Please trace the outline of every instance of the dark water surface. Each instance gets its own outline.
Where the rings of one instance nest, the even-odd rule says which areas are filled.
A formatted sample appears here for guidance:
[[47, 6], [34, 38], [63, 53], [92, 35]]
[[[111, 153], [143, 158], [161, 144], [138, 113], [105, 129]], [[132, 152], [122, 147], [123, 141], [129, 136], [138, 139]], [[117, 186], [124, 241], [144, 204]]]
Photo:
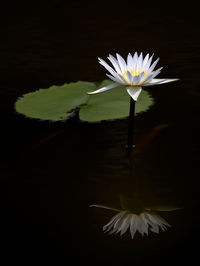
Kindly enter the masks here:
[[[114, 2], [66, 1], [47, 1], [23, 4], [18, 2], [3, 4], [1, 8], [0, 41], [1, 145], [1, 238], [2, 246], [1, 253], [2, 266], [17, 263], [21, 265], [111, 265], [117, 264], [142, 265], [181, 265], [185, 262], [192, 266], [198, 255], [199, 233], [199, 103], [199, 72], [196, 65], [199, 60], [199, 44], [196, 6], [168, 4], [150, 5], [145, 6], [131, 2], [118, 5]], [[77, 122], [77, 117], [65, 123], [52, 123], [30, 120], [16, 114], [13, 107], [15, 100], [22, 94], [42, 87], [47, 88], [52, 85], [80, 80], [99, 81], [105, 78], [105, 71], [97, 62], [98, 55], [105, 59], [108, 54], [118, 52], [123, 56], [134, 50], [153, 53], [161, 58], [159, 65], [164, 67], [159, 77], [180, 78], [179, 82], [152, 87], [149, 89], [155, 100], [154, 106], [147, 112], [137, 116], [135, 133], [136, 148], [130, 162], [125, 151], [128, 123], [127, 119], [93, 124]], [[120, 208], [119, 194], [134, 195], [134, 180], [137, 180], [137, 189], [144, 205], [165, 204], [185, 207], [180, 210], [160, 214], [172, 226], [168, 231], [143, 237], [137, 233], [133, 241], [128, 233], [123, 236], [103, 234], [102, 228], [115, 214], [111, 211], [88, 207], [92, 204], [101, 204]], [[158, 125], [166, 125], [162, 130], [158, 130]], [[130, 163], [134, 173], [130, 174]]]

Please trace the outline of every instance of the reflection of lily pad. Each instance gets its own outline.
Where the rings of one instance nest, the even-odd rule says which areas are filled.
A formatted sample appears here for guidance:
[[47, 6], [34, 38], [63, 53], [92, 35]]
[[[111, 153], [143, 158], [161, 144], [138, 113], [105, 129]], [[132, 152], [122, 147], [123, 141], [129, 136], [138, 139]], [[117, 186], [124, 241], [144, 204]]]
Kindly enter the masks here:
[[[79, 116], [80, 120], [85, 121], [93, 122], [127, 117], [129, 113], [129, 104], [130, 98], [124, 87], [118, 87], [107, 92], [96, 95], [87, 96], [87, 92], [97, 89], [97, 85], [91, 82], [86, 82], [78, 81], [80, 82], [66, 84], [59, 86], [53, 86], [47, 89], [41, 89], [24, 95], [17, 100], [15, 106], [17, 112], [31, 118], [54, 121], [63, 121], [70, 117], [76, 112], [77, 108], [79, 109]], [[136, 104], [136, 113], [142, 112], [148, 109], [152, 105], [153, 101], [147, 91], [142, 91], [142, 92]], [[105, 79], [98, 87], [102, 87], [113, 82]]]
[[146, 210], [149, 211], [171, 211], [180, 210], [184, 208], [174, 205], [165, 204], [159, 205], [155, 205], [147, 206], [143, 204], [139, 197], [135, 198], [127, 197], [126, 195], [122, 194], [119, 195], [121, 207], [124, 210], [130, 210], [134, 213], [139, 213]]
[[159, 211], [173, 211], [183, 209], [183, 207], [180, 207], [172, 205], [156, 205], [158, 206], [153, 206], [146, 208], [149, 209]]

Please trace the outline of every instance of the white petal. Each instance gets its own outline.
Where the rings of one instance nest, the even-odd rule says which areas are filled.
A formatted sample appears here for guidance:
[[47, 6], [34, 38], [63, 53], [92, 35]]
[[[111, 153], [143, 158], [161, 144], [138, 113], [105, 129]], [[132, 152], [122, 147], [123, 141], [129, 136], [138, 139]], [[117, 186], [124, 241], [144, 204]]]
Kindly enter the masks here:
[[122, 75], [118, 74], [119, 78], [125, 83], [123, 84], [127, 84], [128, 86], [128, 82], [127, 81]]
[[142, 83], [143, 86], [149, 86], [154, 85], [150, 83], [153, 78], [158, 75], [161, 71], [161, 69], [164, 67], [162, 67], [158, 69], [157, 70], [152, 72], [148, 74], [147, 75], [143, 80]]
[[143, 228], [144, 233], [147, 235], [148, 235], [148, 223], [146, 219], [146, 217], [144, 213], [141, 213], [140, 216], [143, 221], [145, 225]]
[[151, 226], [150, 229], [151, 231], [158, 234], [159, 232], [159, 227], [156, 222], [152, 219], [152, 215], [150, 213], [146, 212], [143, 214], [146, 216], [146, 220], [149, 225]]
[[126, 76], [127, 79], [129, 84], [132, 84], [133, 77], [129, 71], [127, 71]]
[[121, 70], [119, 65], [118, 62], [115, 57], [114, 57], [110, 54], [108, 58], [113, 65], [117, 73], [121, 73]]
[[152, 79], [160, 73], [162, 68], [164, 67], [162, 67], [158, 69], [152, 72], [151, 71], [152, 77]]
[[126, 88], [128, 93], [133, 99], [133, 100], [137, 101], [138, 98], [142, 90], [142, 88], [140, 87], [128, 87]]
[[120, 235], [122, 236], [128, 229], [130, 225], [130, 221], [131, 215], [129, 214], [128, 213], [126, 217], [125, 217], [123, 222], [120, 228]]
[[137, 215], [132, 214], [132, 216], [130, 220], [130, 231], [132, 239], [134, 238], [136, 232], [137, 226]]
[[165, 225], [171, 227], [171, 225], [163, 218], [157, 214], [154, 213], [152, 216], [154, 218], [158, 225], [160, 225], [160, 226], [164, 224]]
[[143, 71], [142, 74], [141, 72], [138, 76], [134, 76], [133, 81], [132, 79], [132, 84], [135, 85], [139, 84], [139, 83], [143, 77], [144, 73]]
[[107, 206], [103, 205], [95, 204], [93, 204], [88, 207], [94, 207], [106, 209], [113, 210], [114, 211], [121, 212], [121, 210]]
[[108, 232], [113, 226], [116, 221], [121, 217], [121, 212], [112, 217], [110, 221], [104, 226], [103, 225], [103, 230], [104, 232]]
[[101, 88], [95, 91], [89, 92], [86, 94], [95, 94], [103, 92], [109, 90], [118, 86], [120, 85], [116, 83], [113, 83], [109, 85]]
[[143, 54], [142, 51], [139, 57], [137, 62], [137, 66], [136, 71], [139, 72], [141, 71], [143, 60]]
[[113, 229], [108, 233], [111, 234], [119, 232], [118, 231], [118, 230], [123, 222], [124, 218], [125, 215], [126, 217], [127, 211], [122, 211], [121, 213], [120, 211], [120, 216], [118, 218], [113, 224]]
[[106, 74], [108, 77], [114, 81], [123, 85], [126, 84], [128, 84], [127, 80], [121, 75], [117, 73], [116, 73], [114, 77], [112, 75]]
[[160, 58], [159, 58], [155, 61], [154, 62], [148, 70], [148, 74], [149, 73], [153, 71]]
[[136, 51], [133, 57], [133, 70], [136, 70], [137, 63], [138, 57], [138, 55]]
[[153, 227], [150, 229], [152, 232], [159, 233], [159, 226], [163, 232], [164, 231], [167, 229], [167, 226], [170, 227], [172, 226], [168, 224], [162, 217], [157, 214], [153, 213], [154, 212], [148, 213], [146, 212], [147, 215], [150, 222], [150, 225]]
[[117, 83], [123, 84], [125, 83], [121, 81], [121, 79], [116, 76], [116, 77], [111, 76], [113, 75], [106, 74], [110, 79]]
[[153, 53], [152, 55], [149, 59], [147, 63], [146, 63], [144, 67], [144, 71], [147, 71], [149, 68], [152, 61], [152, 59], [154, 55]]
[[97, 59], [99, 59], [99, 63], [102, 65], [114, 76], [116, 75], [116, 73], [113, 69], [113, 68], [110, 67], [103, 59], [99, 58]]
[[141, 215], [143, 215], [143, 218], [147, 224], [148, 225], [152, 226], [150, 227], [154, 226], [153, 222], [149, 219], [149, 212], [145, 212]]
[[138, 85], [140, 85], [142, 82], [144, 76], [144, 72], [143, 72], [141, 73], [140, 73], [138, 77], [139, 77]]
[[156, 84], [162, 84], [171, 82], [179, 80], [180, 79], [152, 79], [149, 83], [153, 85]]
[[[121, 218], [117, 223], [115, 226], [115, 228], [116, 228], [118, 229], [114, 231], [117, 233], [121, 232], [122, 229], [124, 234], [125, 233], [128, 227], [127, 226], [127, 221], [130, 221], [129, 220], [129, 215], [128, 211], [124, 211], [123, 216], [121, 216]], [[124, 227], [125, 225], [125, 229], [126, 229], [124, 233]], [[129, 222], [128, 222], [128, 226], [129, 226]]]
[[[125, 83], [125, 84], [127, 83], [125, 79], [118, 76], [120, 75], [112, 69], [105, 61], [100, 58], [99, 59], [99, 63], [103, 65], [112, 75], [113, 77], [120, 81], [120, 83], [126, 82]], [[121, 71], [119, 67], [118, 63], [116, 59], [115, 59], [113, 56], [114, 60], [116, 60], [116, 65], [117, 63], [120, 72], [121, 74]], [[114, 81], [116, 81], [115, 79]]]
[[151, 226], [150, 230], [153, 232], [158, 234], [159, 232], [159, 226], [156, 224], [151, 224]]
[[152, 73], [148, 74], [146, 76], [142, 81], [142, 85], [144, 86], [145, 84], [145, 87], [147, 82], [148, 84], [148, 81], [152, 79]]
[[133, 59], [130, 53], [129, 53], [127, 57], [127, 69], [129, 72], [132, 68], [133, 64]]
[[132, 81], [132, 83], [133, 85], [137, 85], [139, 81], [139, 75], [136, 76], [135, 75]]
[[144, 233], [148, 234], [148, 226], [146, 222], [145, 222], [141, 216], [137, 216], [138, 220], [137, 227], [138, 232], [141, 234], [142, 234], [143, 237]]
[[125, 60], [118, 54], [116, 54], [119, 65], [121, 69], [122, 73], [126, 71], [127, 69]]
[[149, 58], [149, 54], [147, 54], [144, 59], [143, 62], [143, 64], [142, 68], [144, 68], [146, 64], [147, 63]]

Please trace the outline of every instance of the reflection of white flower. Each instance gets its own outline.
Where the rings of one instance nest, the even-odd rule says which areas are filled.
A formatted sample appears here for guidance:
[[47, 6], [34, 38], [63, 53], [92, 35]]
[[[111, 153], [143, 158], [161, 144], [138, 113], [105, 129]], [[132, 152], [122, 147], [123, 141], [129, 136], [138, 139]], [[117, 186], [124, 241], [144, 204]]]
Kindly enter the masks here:
[[142, 235], [146, 234], [147, 236], [149, 230], [153, 232], [158, 234], [160, 230], [165, 231], [170, 225], [161, 217], [156, 213], [148, 210], [145, 210], [139, 214], [134, 214], [127, 210], [120, 210], [100, 205], [91, 205], [91, 206], [109, 209], [119, 212], [104, 226], [103, 227], [103, 231], [105, 232], [109, 232], [109, 234], [118, 233], [122, 235], [129, 229], [130, 229], [131, 236], [133, 240], [134, 237], [137, 230]]
[[114, 81], [114, 83], [92, 92], [89, 92], [89, 94], [94, 94], [109, 90], [120, 85], [126, 86], [127, 91], [132, 98], [136, 101], [142, 89], [142, 86], [149, 86], [153, 85], [166, 83], [178, 80], [179, 79], [154, 79], [161, 71], [162, 67], [154, 71], [156, 65], [159, 60], [159, 58], [151, 65], [153, 54], [150, 58], [148, 53], [143, 60], [143, 53], [138, 56], [137, 52], [135, 52], [133, 57], [129, 52], [127, 59], [127, 63], [119, 54], [116, 54], [116, 58], [109, 54], [108, 60], [113, 64], [114, 69], [108, 65], [105, 61], [99, 58], [99, 63], [103, 65], [111, 74], [106, 74], [110, 79]]

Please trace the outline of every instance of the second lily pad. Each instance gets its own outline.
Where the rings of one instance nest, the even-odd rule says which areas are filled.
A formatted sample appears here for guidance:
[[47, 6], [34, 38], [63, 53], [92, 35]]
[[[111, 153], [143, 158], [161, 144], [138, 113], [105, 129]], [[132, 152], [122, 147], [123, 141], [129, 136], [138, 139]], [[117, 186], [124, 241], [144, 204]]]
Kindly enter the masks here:
[[[117, 119], [127, 117], [129, 114], [129, 107], [130, 97], [126, 90], [122, 85], [111, 90], [95, 95], [91, 95], [87, 103], [84, 107], [80, 109], [79, 116], [81, 120], [86, 121], [93, 122], [97, 121], [106, 120]], [[136, 103], [136, 108], [135, 113], [137, 114], [144, 111], [148, 110], [151, 105], [153, 104], [153, 100], [147, 91], [142, 90], [137, 102]], [[109, 80], [105, 80], [97, 87], [100, 88], [106, 86], [113, 82]]]

